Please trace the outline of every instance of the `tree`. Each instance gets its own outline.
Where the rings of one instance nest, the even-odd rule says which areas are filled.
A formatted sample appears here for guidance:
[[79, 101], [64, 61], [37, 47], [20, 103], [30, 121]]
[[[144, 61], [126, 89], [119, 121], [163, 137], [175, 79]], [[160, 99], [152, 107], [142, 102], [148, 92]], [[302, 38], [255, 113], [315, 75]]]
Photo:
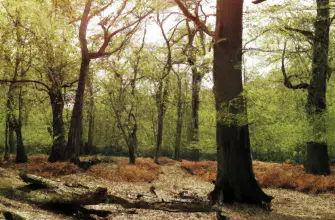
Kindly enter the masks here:
[[175, 1], [186, 17], [195, 22], [197, 26], [203, 29], [206, 33], [214, 36], [214, 66], [213, 70], [215, 102], [216, 102], [217, 119], [216, 134], [217, 148], [218, 170], [217, 179], [214, 190], [210, 193], [211, 199], [217, 200], [221, 191], [223, 196], [223, 201], [228, 202], [236, 202], [256, 204], [270, 203], [272, 198], [264, 193], [261, 189], [256, 180], [252, 168], [252, 164], [250, 152], [250, 144], [249, 133], [245, 103], [245, 99], [241, 94], [243, 90], [241, 65], [242, 59], [242, 32], [243, 0], [232, 1], [230, 0], [218, 0], [216, 7], [216, 26], [214, 34], [206, 26], [204, 22], [200, 20], [199, 16], [192, 15], [180, 0]]
[[[82, 121], [83, 117], [83, 111], [84, 95], [87, 76], [89, 72], [89, 67], [91, 60], [98, 59], [98, 58], [110, 56], [122, 48], [134, 32], [142, 20], [152, 13], [152, 10], [136, 11], [140, 3], [133, 5], [127, 0], [121, 1], [118, 9], [114, 14], [112, 9], [118, 6], [113, 5], [114, 1], [109, 1], [103, 6], [95, 5], [93, 0], [86, 0], [83, 13], [80, 20], [79, 32], [79, 40], [81, 47], [81, 65], [79, 74], [78, 85], [76, 92], [75, 101], [73, 109], [68, 137], [67, 150], [67, 158], [78, 158], [80, 154], [83, 143], [82, 137], [83, 129]], [[109, 7], [112, 11], [98, 23], [103, 31], [103, 41], [100, 47], [94, 52], [89, 52], [89, 45], [87, 37], [87, 31], [89, 22], [95, 17], [108, 9]], [[117, 35], [126, 30], [128, 30], [123, 41], [114, 48], [110, 48], [109, 46], [112, 41]], [[122, 24], [122, 20], [125, 21], [124, 27], [118, 24]], [[116, 29], [111, 31], [112, 27]]]
[[312, 128], [315, 140], [311, 142], [307, 143], [307, 161], [306, 167], [308, 172], [315, 174], [330, 174], [330, 169], [328, 155], [327, 144], [322, 141], [322, 136], [326, 131], [326, 127], [324, 115], [326, 108], [326, 89], [327, 79], [329, 75], [328, 53], [329, 41], [329, 31], [332, 20], [329, 16], [329, 0], [316, 0], [317, 6], [317, 16], [314, 25], [315, 31], [313, 41], [312, 75], [309, 83], [306, 109], [308, 120]]
[[[9, 68], [6, 71], [13, 72], [11, 81], [15, 81], [20, 78], [24, 78], [29, 70], [30, 70], [32, 57], [32, 50], [29, 44], [29, 37], [27, 33], [24, 33], [21, 23], [23, 19], [22, 10], [18, 5], [15, 9], [15, 14], [13, 15], [9, 8], [4, 4], [2, 4], [6, 11], [8, 20], [12, 24], [13, 38], [13, 46], [16, 50], [6, 50], [4, 56], [5, 59], [8, 63]], [[15, 82], [10, 82], [10, 84], [7, 93], [6, 112], [5, 147], [5, 159], [8, 160], [10, 150], [13, 146], [13, 131], [15, 131], [16, 137], [16, 163], [25, 163], [28, 159], [25, 150], [22, 133], [22, 125], [23, 97], [23, 90], [21, 86], [15, 86]]]
[[[26, 79], [15, 77], [10, 80], [0, 80], [0, 82], [6, 83], [10, 83], [10, 88], [16, 85], [22, 86], [22, 84], [31, 84], [35, 85], [34, 89], [46, 92], [50, 101], [52, 112], [52, 129], [51, 133], [53, 140], [49, 158], [49, 162], [63, 161], [66, 159], [65, 150], [66, 145], [65, 138], [65, 132], [63, 116], [64, 102], [62, 90], [67, 87], [71, 87], [77, 80], [70, 82], [67, 81], [71, 79], [71, 69], [75, 68], [76, 64], [74, 60], [75, 54], [69, 41], [72, 37], [73, 32], [69, 31], [66, 26], [60, 26], [64, 18], [55, 12], [49, 14], [52, 5], [35, 3], [36, 12], [39, 8], [41, 11], [37, 17], [33, 12], [29, 12], [29, 20], [25, 23], [21, 21], [17, 22], [17, 28], [22, 29], [31, 40], [28, 45], [35, 54], [30, 54], [31, 58], [30, 63], [31, 68], [26, 69], [33, 73]], [[14, 18], [11, 12], [7, 10], [8, 17]], [[9, 141], [10, 139], [10, 121], [8, 120]], [[11, 101], [9, 99], [6, 106], [10, 106]]]
[[295, 32], [305, 37], [312, 47], [311, 68], [311, 75], [309, 83], [302, 82], [294, 85], [290, 79], [296, 75], [288, 75], [285, 67], [286, 41], [284, 45], [281, 62], [281, 68], [284, 79], [284, 85], [290, 89], [305, 89], [308, 91], [307, 100], [305, 107], [307, 115], [307, 119], [312, 132], [311, 133], [312, 140], [307, 143], [307, 156], [305, 166], [307, 172], [314, 174], [324, 175], [330, 174], [330, 170], [327, 145], [327, 143], [323, 140], [326, 133], [325, 113], [326, 107], [326, 88], [327, 80], [330, 76], [328, 58], [330, 26], [333, 20], [330, 16], [329, 7], [329, 0], [316, 0], [317, 12], [314, 24], [314, 31], [305, 30], [293, 27], [285, 27], [285, 31]]
[[[169, 88], [170, 84], [169, 75], [172, 70], [173, 66], [172, 48], [173, 44], [172, 41], [175, 34], [178, 26], [180, 22], [171, 29], [170, 35], [166, 34], [164, 27], [164, 23], [168, 20], [172, 13], [170, 13], [166, 16], [161, 16], [158, 12], [156, 22], [159, 27], [162, 34], [167, 52], [167, 56], [161, 75], [157, 78], [158, 84], [156, 92], [155, 98], [157, 109], [157, 125], [156, 142], [156, 146], [155, 157], [154, 161], [158, 164], [161, 151], [161, 147], [163, 138], [164, 118], [166, 112], [169, 92]], [[157, 61], [159, 59], [156, 57]]]
[[[109, 102], [114, 112], [117, 123], [117, 125], [128, 148], [129, 164], [135, 164], [138, 152], [138, 141], [137, 134], [139, 125], [137, 115], [139, 103], [139, 98], [137, 92], [137, 88], [139, 84], [139, 80], [143, 77], [143, 54], [142, 52], [145, 46], [146, 28], [144, 30], [142, 42], [139, 48], [134, 47], [135, 51], [130, 48], [125, 49], [124, 54], [132, 54], [130, 55], [125, 55], [128, 62], [124, 64], [113, 62], [111, 67], [114, 77], [112, 80], [116, 85], [111, 82], [112, 86], [106, 86], [109, 94], [110, 102]], [[130, 75], [126, 75], [127, 72]]]

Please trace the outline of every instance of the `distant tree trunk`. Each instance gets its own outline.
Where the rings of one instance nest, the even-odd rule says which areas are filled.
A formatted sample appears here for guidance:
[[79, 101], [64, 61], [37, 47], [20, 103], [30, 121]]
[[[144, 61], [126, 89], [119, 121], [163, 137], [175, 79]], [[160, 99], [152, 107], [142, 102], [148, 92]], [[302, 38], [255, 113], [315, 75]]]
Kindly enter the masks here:
[[[316, 0], [317, 4], [317, 16], [314, 24], [315, 30], [314, 36], [312, 70], [312, 75], [308, 89], [308, 94], [306, 107], [307, 117], [311, 127], [312, 127], [315, 141], [307, 143], [309, 149], [306, 154], [318, 152], [319, 156], [315, 157], [308, 155], [307, 158], [307, 172], [314, 174], [324, 175], [325, 174], [330, 174], [330, 169], [328, 161], [327, 144], [321, 141], [322, 137], [321, 136], [326, 133], [326, 125], [324, 115], [326, 107], [326, 86], [329, 69], [328, 59], [329, 37], [330, 24], [329, 11], [329, 0]], [[327, 162], [327, 165], [322, 165]], [[322, 148], [320, 150], [315, 148]]]
[[67, 159], [66, 156], [66, 148], [65, 133], [63, 117], [64, 102], [63, 97], [61, 90], [61, 88], [55, 88], [54, 90], [49, 92], [51, 107], [52, 105], [53, 123], [53, 142], [50, 155], [48, 159], [49, 162], [64, 161]]
[[19, 113], [17, 121], [14, 118], [14, 129], [16, 134], [17, 142], [16, 162], [17, 163], [26, 163], [28, 160], [25, 150], [25, 147], [23, 142], [22, 129], [22, 117], [23, 101], [22, 88], [19, 89], [18, 104]]
[[180, 78], [178, 76], [178, 86], [177, 105], [177, 113], [176, 132], [176, 136], [175, 149], [174, 158], [175, 160], [179, 160], [180, 158], [181, 138], [182, 131], [183, 113], [183, 109], [182, 90], [182, 83]]
[[136, 122], [130, 132], [128, 139], [129, 158], [129, 163], [131, 164], [135, 164], [136, 159], [137, 155], [137, 127]]
[[[217, 179], [214, 191], [210, 194], [213, 200], [217, 200], [221, 191], [222, 193], [224, 202], [236, 202], [256, 204], [270, 203], [272, 198], [265, 194], [257, 183], [253, 172], [250, 151], [250, 147], [249, 132], [246, 118], [247, 116], [244, 99], [241, 95], [242, 89], [242, 73], [241, 69], [242, 53], [242, 28], [243, 0], [217, 0], [217, 15], [216, 28], [214, 42], [214, 67], [213, 71], [215, 100], [218, 117], [216, 131], [217, 154], [218, 160], [218, 170]], [[228, 121], [224, 120], [222, 116], [230, 117]]]
[[4, 158], [7, 162], [8, 161], [10, 157], [10, 153], [13, 153], [14, 151], [14, 126], [12, 120], [13, 111], [12, 107], [13, 97], [12, 91], [13, 93], [13, 85], [12, 83], [9, 87], [7, 94], [6, 111], [6, 115], [5, 134], [5, 149]]
[[[187, 44], [185, 52], [187, 53], [187, 61], [190, 67], [191, 67], [192, 75], [192, 118], [191, 137], [192, 145], [196, 144], [199, 140], [198, 134], [199, 124], [199, 117], [198, 113], [199, 109], [199, 94], [201, 85], [202, 75], [198, 70], [197, 66], [196, 65], [197, 60], [196, 58], [196, 54], [198, 50], [193, 46], [194, 40], [196, 36], [197, 30], [193, 30], [191, 29], [188, 21], [187, 20], [186, 24], [188, 32], [188, 44]], [[201, 38], [201, 43], [204, 48], [204, 38], [202, 29], [198, 31], [202, 37]], [[202, 49], [205, 50], [205, 48]]]
[[13, 122], [10, 117], [9, 115], [8, 128], [8, 141], [9, 149], [11, 154], [15, 153], [15, 147], [14, 132], [14, 127]]
[[166, 79], [164, 90], [163, 89], [164, 84], [163, 81], [164, 80], [160, 80], [157, 92], [156, 93], [156, 101], [158, 114], [157, 115], [157, 131], [156, 144], [155, 163], [158, 163], [158, 160], [160, 156], [163, 136], [164, 114], [165, 116], [166, 101], [168, 93], [168, 79]]
[[93, 75], [92, 75], [87, 78], [88, 93], [88, 103], [89, 101], [88, 108], [88, 142], [87, 146], [88, 148], [85, 153], [88, 154], [91, 152], [93, 146], [93, 142], [94, 120], [94, 97], [93, 90], [92, 79]]
[[192, 68], [192, 119], [193, 123], [192, 132], [192, 142], [196, 142], [195, 143], [199, 141], [198, 133], [199, 127], [199, 95], [200, 91], [201, 83], [202, 78], [201, 73], [198, 72], [196, 67], [194, 65]]
[[5, 161], [9, 161], [10, 155], [10, 151], [8, 141], [8, 131], [9, 129], [8, 120], [6, 116], [5, 132], [5, 146], [4, 159]]

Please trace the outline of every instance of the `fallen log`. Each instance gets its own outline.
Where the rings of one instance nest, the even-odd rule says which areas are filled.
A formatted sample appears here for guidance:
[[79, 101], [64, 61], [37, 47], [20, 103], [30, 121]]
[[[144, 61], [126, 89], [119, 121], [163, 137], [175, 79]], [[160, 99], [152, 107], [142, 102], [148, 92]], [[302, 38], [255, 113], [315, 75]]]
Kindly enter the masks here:
[[74, 186], [70, 186], [64, 183], [55, 181], [49, 179], [34, 175], [25, 173], [21, 173], [20, 177], [24, 182], [29, 183], [28, 188], [30, 187], [30, 195], [28, 199], [38, 203], [50, 203], [71, 204], [82, 205], [80, 206], [96, 204], [105, 202], [107, 198], [107, 188], [98, 187], [96, 188], [91, 188], [83, 186], [78, 184]]
[[[168, 202], [161, 201], [157, 202], [149, 202], [142, 200], [128, 200], [118, 196], [112, 195], [107, 195], [107, 188], [89, 188], [76, 183], [71, 185], [61, 182], [59, 182], [31, 174], [21, 173], [20, 178], [25, 182], [31, 184], [28, 189], [29, 193], [25, 199], [45, 209], [63, 213], [67, 215], [73, 215], [74, 212], [88, 214], [92, 212], [92, 210], [87, 210], [84, 206], [96, 205], [100, 203], [111, 204], [118, 204], [125, 209], [145, 209], [158, 210], [170, 212], [213, 212], [222, 211], [222, 208], [213, 206], [208, 202], [204, 201], [195, 201], [188, 199], [180, 199]], [[109, 214], [107, 213], [101, 213], [101, 216]]]

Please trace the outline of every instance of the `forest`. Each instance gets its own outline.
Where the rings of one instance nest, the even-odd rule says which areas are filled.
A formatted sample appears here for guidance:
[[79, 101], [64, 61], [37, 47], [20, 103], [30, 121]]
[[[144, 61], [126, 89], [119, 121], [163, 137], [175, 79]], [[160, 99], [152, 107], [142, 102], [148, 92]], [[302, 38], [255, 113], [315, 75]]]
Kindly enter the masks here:
[[335, 1], [329, 0], [82, 0], [0, 0], [0, 219], [230, 219], [335, 219], [335, 80], [333, 75], [335, 70]]

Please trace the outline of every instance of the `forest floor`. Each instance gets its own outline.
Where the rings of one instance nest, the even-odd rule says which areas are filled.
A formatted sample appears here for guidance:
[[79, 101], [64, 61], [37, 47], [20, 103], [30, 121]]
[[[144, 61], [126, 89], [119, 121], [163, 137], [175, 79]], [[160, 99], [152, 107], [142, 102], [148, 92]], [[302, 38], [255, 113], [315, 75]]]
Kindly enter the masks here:
[[[67, 186], [78, 186], [86, 188], [106, 187], [109, 194], [128, 201], [137, 202], [138, 207], [126, 208], [119, 204], [111, 203], [103, 203], [84, 207], [93, 210], [104, 210], [109, 212], [103, 218], [94, 213], [90, 215], [91, 219], [185, 219], [216, 219], [216, 213], [207, 211], [195, 212], [186, 212], [185, 210], [169, 209], [168, 205], [181, 200], [185, 202], [203, 204], [208, 203], [207, 195], [213, 188], [211, 181], [215, 179], [216, 171], [216, 163], [211, 161], [192, 162], [188, 161], [177, 162], [163, 157], [160, 161], [160, 165], [156, 165], [151, 158], [139, 158], [135, 165], [128, 165], [128, 158], [106, 157], [99, 157], [102, 163], [92, 166], [88, 170], [84, 170], [72, 164], [66, 163], [55, 163], [51, 164], [46, 162], [47, 156], [31, 156], [28, 164], [0, 163], [0, 213], [10, 212], [14, 214], [14, 219], [88, 219], [75, 213], [68, 213], [58, 209], [53, 209], [28, 202], [30, 194], [22, 196], [27, 185], [18, 175], [23, 172], [32, 174], [53, 180], [58, 183], [62, 183]], [[335, 167], [332, 167], [332, 176], [315, 176], [304, 173], [303, 167], [290, 164], [269, 163], [254, 161], [253, 166], [258, 180], [266, 193], [274, 197], [271, 212], [253, 206], [236, 204], [223, 206], [224, 212], [233, 219], [335, 219]], [[155, 204], [155, 206], [143, 206], [144, 203]], [[90, 156], [81, 160], [91, 160]], [[3, 215], [0, 215], [0, 219], [4, 219]]]

